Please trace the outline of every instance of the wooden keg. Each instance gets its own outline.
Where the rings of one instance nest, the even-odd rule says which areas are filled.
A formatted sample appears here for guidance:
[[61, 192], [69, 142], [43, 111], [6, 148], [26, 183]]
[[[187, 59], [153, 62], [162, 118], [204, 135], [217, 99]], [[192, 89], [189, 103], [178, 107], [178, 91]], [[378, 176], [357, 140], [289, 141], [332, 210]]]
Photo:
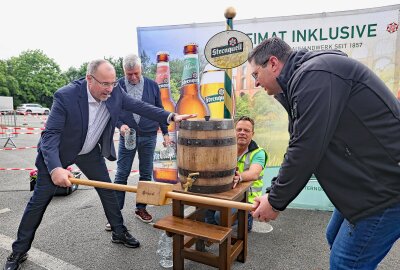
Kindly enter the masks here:
[[177, 150], [177, 162], [179, 178], [182, 183], [186, 183], [187, 177], [192, 173], [199, 173], [189, 190], [190, 192], [203, 193], [217, 193], [227, 191], [231, 189], [233, 184], [233, 178], [235, 173], [237, 162], [237, 152], [236, 137], [234, 129], [234, 123], [232, 119], [212, 119], [208, 121], [197, 119], [180, 122], [179, 128]]

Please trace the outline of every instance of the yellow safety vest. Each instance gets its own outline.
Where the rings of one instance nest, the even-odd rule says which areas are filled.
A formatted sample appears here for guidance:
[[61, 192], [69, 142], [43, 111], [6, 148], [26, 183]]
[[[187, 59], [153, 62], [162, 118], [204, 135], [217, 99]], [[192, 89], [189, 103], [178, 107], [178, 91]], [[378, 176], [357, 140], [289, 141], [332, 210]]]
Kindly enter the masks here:
[[249, 204], [254, 202], [254, 198], [262, 195], [263, 181], [263, 177], [268, 157], [268, 156], [264, 149], [260, 147], [259, 147], [250, 152], [245, 153], [237, 162], [238, 170], [241, 173], [248, 170], [249, 169], [253, 159], [254, 155], [260, 151], [264, 151], [265, 155], [265, 162], [264, 167], [259, 176], [253, 183], [248, 194], [248, 200]]

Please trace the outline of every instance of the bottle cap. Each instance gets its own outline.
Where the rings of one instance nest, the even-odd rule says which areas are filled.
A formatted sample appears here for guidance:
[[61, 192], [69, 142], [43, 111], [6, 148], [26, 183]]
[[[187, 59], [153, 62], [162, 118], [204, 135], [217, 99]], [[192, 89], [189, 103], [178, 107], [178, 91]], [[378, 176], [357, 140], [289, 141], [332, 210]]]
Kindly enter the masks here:
[[198, 45], [195, 43], [188, 43], [188, 44], [184, 46], [184, 54], [197, 54], [198, 50]]
[[157, 62], [168, 62], [169, 60], [169, 53], [166, 51], [159, 51], [159, 53], [158, 51], [156, 55], [157, 57]]

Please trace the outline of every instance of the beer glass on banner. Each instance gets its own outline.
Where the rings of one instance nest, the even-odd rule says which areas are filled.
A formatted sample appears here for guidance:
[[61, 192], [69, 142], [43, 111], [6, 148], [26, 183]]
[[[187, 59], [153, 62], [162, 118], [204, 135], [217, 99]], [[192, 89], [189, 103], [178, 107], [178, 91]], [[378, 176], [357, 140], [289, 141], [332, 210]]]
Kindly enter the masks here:
[[[157, 140], [154, 155], [153, 177], [155, 181], [160, 182], [172, 183], [173, 184], [177, 183], [178, 174], [177, 174], [176, 151], [176, 127], [174, 122], [171, 122], [168, 127], [168, 132], [171, 142], [169, 145], [163, 146], [164, 138], [161, 129], [158, 130], [157, 136]], [[162, 105], [166, 111], [175, 112], [175, 103], [171, 97], [170, 86], [170, 79], [169, 56], [168, 52], [157, 52], [157, 59], [156, 82], [160, 89]]]
[[182, 81], [180, 93], [180, 97], [177, 103], [175, 111], [179, 114], [197, 114], [197, 119], [204, 119], [205, 116], [209, 116], [209, 108], [200, 95], [199, 82], [199, 68], [198, 47], [196, 43], [190, 43], [184, 46], [184, 64], [182, 77]]
[[225, 70], [215, 67], [211, 64], [207, 64], [204, 69], [202, 74], [201, 83], [200, 90], [201, 88], [201, 95], [208, 106], [210, 113], [210, 118], [219, 118], [224, 119], [224, 99], [225, 85], [224, 87]]

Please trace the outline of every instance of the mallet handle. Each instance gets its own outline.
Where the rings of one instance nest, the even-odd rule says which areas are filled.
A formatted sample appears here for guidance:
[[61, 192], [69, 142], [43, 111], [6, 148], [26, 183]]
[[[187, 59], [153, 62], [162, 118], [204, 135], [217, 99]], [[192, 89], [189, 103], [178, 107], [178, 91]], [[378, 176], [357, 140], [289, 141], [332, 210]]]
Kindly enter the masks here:
[[175, 192], [166, 192], [166, 197], [174, 199], [182, 200], [196, 203], [200, 203], [208, 205], [212, 205], [230, 208], [235, 208], [243, 210], [252, 211], [254, 210], [252, 204], [240, 202], [226, 200], [201, 196], [186, 194]]
[[110, 189], [120, 191], [132, 192], [136, 193], [137, 191], [137, 186], [124, 185], [97, 181], [89, 180], [74, 178], [70, 177], [69, 180], [71, 183], [79, 185], [91, 186], [101, 188]]

